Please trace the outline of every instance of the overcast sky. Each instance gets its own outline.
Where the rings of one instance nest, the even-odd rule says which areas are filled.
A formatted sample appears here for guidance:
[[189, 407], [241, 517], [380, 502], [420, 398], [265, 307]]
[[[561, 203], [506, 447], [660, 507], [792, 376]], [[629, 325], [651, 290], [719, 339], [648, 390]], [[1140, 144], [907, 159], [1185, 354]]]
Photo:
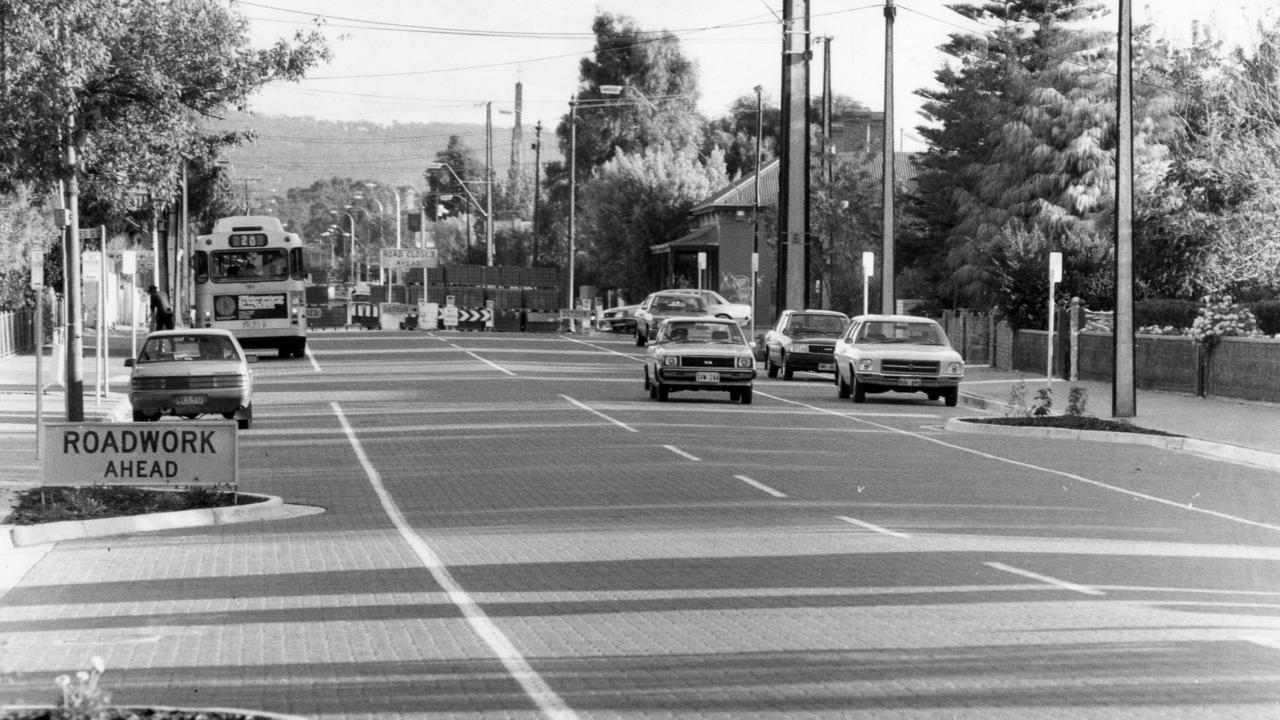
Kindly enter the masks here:
[[[493, 102], [495, 127], [511, 127], [516, 82], [523, 82], [523, 123], [528, 128], [540, 119], [550, 126], [565, 112], [576, 85], [578, 61], [592, 50], [591, 21], [598, 10], [632, 16], [644, 30], [667, 30], [679, 36], [684, 53], [699, 65], [700, 111], [711, 117], [723, 115], [734, 98], [751, 94], [757, 84], [776, 105], [781, 83], [779, 0], [289, 0], [237, 0], [236, 5], [251, 22], [253, 45], [263, 47], [323, 17], [322, 27], [334, 51], [334, 60], [300, 84], [280, 83], [265, 89], [251, 104], [255, 112], [336, 120], [366, 120], [379, 123], [440, 121], [484, 123], [486, 102]], [[883, 108], [884, 0], [812, 0], [812, 34], [831, 37], [833, 89], [878, 110]], [[951, 32], [976, 32], [983, 29], [946, 9], [944, 0], [899, 0], [895, 29], [895, 113], [907, 149], [918, 149], [911, 128], [921, 123], [915, 89], [932, 85], [933, 73], [944, 60], [937, 50]], [[1238, 38], [1273, 9], [1273, 0], [1210, 2], [1203, 0], [1159, 0], [1150, 4], [1140, 1], [1134, 7], [1135, 24], [1153, 20], [1161, 32], [1176, 38], [1187, 38], [1193, 17], [1215, 26], [1228, 37]], [[821, 43], [815, 43], [811, 93], [821, 92]], [[1115, 15], [1104, 22], [1114, 28]]]

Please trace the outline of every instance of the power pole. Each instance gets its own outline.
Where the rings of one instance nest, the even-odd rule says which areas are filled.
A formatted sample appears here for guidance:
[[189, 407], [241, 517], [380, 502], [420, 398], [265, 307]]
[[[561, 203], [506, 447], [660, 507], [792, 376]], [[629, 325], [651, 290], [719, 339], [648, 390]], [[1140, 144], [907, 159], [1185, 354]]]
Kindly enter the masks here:
[[[64, 119], [63, 140], [66, 223], [64, 238], [63, 272], [64, 276], [64, 304], [67, 322], [65, 344], [65, 419], [69, 422], [82, 422], [84, 418], [83, 374], [82, 286], [78, 202], [78, 167], [75, 113], [68, 109]], [[59, 33], [64, 58], [70, 44], [67, 29], [60, 22]], [[63, 78], [72, 76], [64, 67]]]
[[487, 257], [486, 265], [492, 267], [494, 263], [493, 218], [492, 200], [494, 171], [493, 170], [492, 115], [492, 101], [487, 101], [486, 106], [486, 235]]
[[779, 309], [802, 309], [808, 306], [809, 194], [809, 137], [807, 123], [807, 108], [809, 91], [810, 29], [809, 0], [784, 0], [783, 11], [782, 91], [781, 120], [783, 130], [780, 151], [779, 196], [779, 230], [777, 260]]
[[1118, 140], [1116, 158], [1116, 215], [1114, 349], [1113, 376], [1113, 416], [1122, 419], [1136, 416], [1134, 315], [1133, 292], [1133, 252], [1132, 229], [1133, 203], [1132, 31], [1131, 0], [1119, 0], [1118, 92], [1117, 122], [1118, 126]]
[[535, 142], [531, 145], [535, 152], [535, 177], [533, 189], [533, 217], [532, 250], [529, 267], [533, 267], [537, 265], [539, 223], [540, 168], [541, 135], [542, 125], [539, 119], [535, 126]]
[[882, 136], [883, 172], [883, 235], [881, 289], [882, 300], [881, 309], [883, 314], [891, 314], [895, 311], [894, 262], [894, 174], [895, 158], [893, 137], [894, 120], [893, 29], [896, 12], [893, 0], [887, 0], [884, 8], [885, 26], [885, 38], [884, 121]]

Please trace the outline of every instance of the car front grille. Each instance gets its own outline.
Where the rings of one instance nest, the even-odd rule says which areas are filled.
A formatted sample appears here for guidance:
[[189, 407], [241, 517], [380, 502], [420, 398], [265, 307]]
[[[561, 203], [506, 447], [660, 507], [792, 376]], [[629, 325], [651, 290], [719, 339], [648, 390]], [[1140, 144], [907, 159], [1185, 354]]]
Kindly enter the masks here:
[[131, 380], [131, 388], [135, 390], [195, 390], [237, 388], [245, 386], [245, 378], [238, 375], [221, 375], [219, 376], [198, 376], [188, 377], [182, 376], [135, 378]]
[[691, 368], [734, 368], [736, 364], [736, 357], [681, 357], [680, 367]]
[[808, 351], [810, 354], [833, 355], [834, 351], [834, 345], [812, 344], [808, 344]]
[[939, 375], [940, 363], [936, 361], [886, 359], [881, 362], [881, 373], [888, 375], [935, 376]]

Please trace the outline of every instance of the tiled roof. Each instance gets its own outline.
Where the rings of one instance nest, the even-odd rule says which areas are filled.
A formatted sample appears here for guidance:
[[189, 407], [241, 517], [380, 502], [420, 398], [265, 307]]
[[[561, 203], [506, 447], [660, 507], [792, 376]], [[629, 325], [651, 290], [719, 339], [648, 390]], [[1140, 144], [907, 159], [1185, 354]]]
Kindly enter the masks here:
[[[697, 215], [711, 210], [749, 208], [754, 205], [754, 173], [744, 176], [693, 207], [690, 213]], [[777, 205], [780, 160], [775, 158], [764, 165], [760, 173], [760, 205], [766, 207]], [[894, 176], [897, 181], [912, 183], [918, 174], [912, 159], [918, 154], [907, 152], [895, 152]], [[879, 154], [866, 155], [856, 154], [865, 158], [865, 170], [877, 183], [881, 177], [882, 163]], [[839, 153], [837, 157], [850, 158], [854, 153]]]

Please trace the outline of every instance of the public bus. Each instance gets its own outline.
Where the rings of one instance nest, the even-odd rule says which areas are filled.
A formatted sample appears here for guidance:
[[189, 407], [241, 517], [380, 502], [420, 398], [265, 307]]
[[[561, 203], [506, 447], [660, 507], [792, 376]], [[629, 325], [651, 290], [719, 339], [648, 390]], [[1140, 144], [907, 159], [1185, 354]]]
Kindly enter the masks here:
[[235, 216], [216, 220], [212, 233], [198, 236], [193, 253], [194, 295], [197, 327], [228, 329], [243, 346], [251, 348], [275, 347], [281, 357], [301, 357], [305, 354], [307, 321], [305, 264], [302, 239], [295, 233], [287, 232], [278, 218], [267, 216]]

